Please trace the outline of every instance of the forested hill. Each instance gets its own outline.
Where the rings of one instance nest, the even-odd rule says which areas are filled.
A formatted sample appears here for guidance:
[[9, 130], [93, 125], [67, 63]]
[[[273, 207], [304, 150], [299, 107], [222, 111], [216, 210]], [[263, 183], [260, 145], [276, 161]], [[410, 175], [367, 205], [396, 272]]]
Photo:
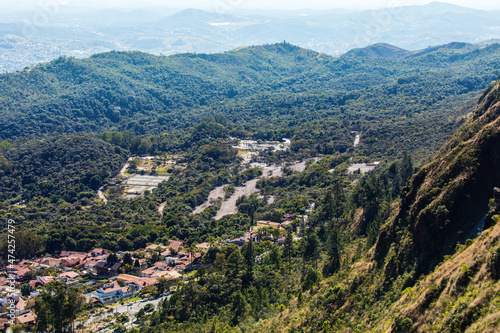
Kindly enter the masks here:
[[402, 238], [406, 238], [405, 247], [398, 247], [397, 254], [393, 259], [406, 264], [399, 267], [388, 265], [390, 275], [397, 275], [415, 264], [415, 274], [428, 273], [446, 255], [452, 253], [456, 244], [465, 240], [482, 228], [483, 222], [487, 227], [493, 223], [485, 219], [493, 193], [494, 187], [500, 186], [500, 174], [496, 171], [500, 166], [500, 82], [489, 88], [482, 96], [479, 104], [467, 123], [459, 129], [440, 151], [437, 157], [430, 163], [421, 168], [413, 178], [409, 187], [403, 191], [401, 205], [398, 213], [382, 231], [376, 249], [377, 257], [382, 258], [389, 252], [389, 248], [394, 241], [400, 243]]
[[498, 307], [500, 299], [500, 191], [493, 188], [500, 186], [500, 177], [497, 171], [500, 166], [500, 81], [486, 90], [467, 121], [447, 142], [431, 162], [424, 166], [415, 174], [402, 194], [400, 203], [394, 206], [395, 211], [381, 229], [375, 246], [360, 260], [349, 250], [344, 255], [353, 257], [352, 263], [345, 259], [340, 270], [323, 281], [318, 287], [291, 300], [287, 309], [272, 317], [255, 323], [249, 331], [256, 332], [298, 331], [319, 332], [499, 332]]
[[432, 46], [422, 50], [412, 51], [407, 50], [385, 43], [378, 43], [362, 48], [353, 49], [343, 55], [343, 57], [375, 57], [397, 59], [403, 59], [420, 56], [437, 51], [443, 52], [462, 53], [478, 49], [478, 45], [460, 42], [453, 42], [444, 45]]
[[46, 205], [50, 200], [53, 204], [62, 199], [69, 203], [94, 197], [96, 191], [108, 177], [116, 175], [126, 160], [128, 152], [120, 147], [114, 146], [87, 134], [69, 136], [57, 135], [40, 139], [18, 140], [12, 144], [7, 141], [0, 142], [0, 202], [17, 202], [22, 200], [26, 204], [34, 198], [46, 198], [39, 205]]
[[[96, 55], [86, 59], [62, 58], [21, 71], [0, 75], [0, 138], [10, 138], [56, 132], [100, 132], [104, 130], [131, 130], [138, 134], [159, 133], [196, 124], [206, 115], [221, 114], [240, 126], [240, 133], [264, 139], [288, 136], [306, 140], [313, 146], [321, 141], [339, 151], [345, 150], [345, 137], [349, 140], [353, 130], [364, 132], [364, 149], [382, 151], [390, 148], [380, 143], [410, 144], [435, 148], [457, 127], [456, 119], [460, 116], [457, 107], [477, 94], [500, 74], [498, 62], [500, 51], [498, 44], [475, 50], [458, 53], [433, 52], [407, 60], [398, 60], [354, 57], [350, 58], [334, 58], [285, 43], [243, 48], [221, 54], [184, 54], [166, 57], [136, 52], [113, 52]], [[310, 130], [303, 130], [306, 123], [318, 129], [315, 140]]]

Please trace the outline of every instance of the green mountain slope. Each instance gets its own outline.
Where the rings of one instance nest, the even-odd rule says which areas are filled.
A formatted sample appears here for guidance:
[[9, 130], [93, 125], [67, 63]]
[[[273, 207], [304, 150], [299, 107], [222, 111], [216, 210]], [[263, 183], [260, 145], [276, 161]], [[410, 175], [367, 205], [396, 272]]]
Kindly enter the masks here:
[[[500, 199], [495, 189], [495, 200], [491, 200], [494, 187], [500, 185], [498, 170], [500, 158], [500, 81], [486, 91], [465, 125], [451, 138], [431, 162], [422, 168], [403, 192], [401, 202], [382, 229], [376, 244], [364, 258], [345, 263], [337, 273], [323, 281], [318, 289], [291, 299], [286, 310], [271, 318], [260, 321], [252, 327], [252, 331], [366, 332], [497, 332], [500, 327], [500, 223]], [[352, 252], [348, 250], [344, 260], [350, 260]], [[485, 214], [485, 227], [480, 223]]]
[[406, 50], [386, 43], [380, 43], [361, 48], [354, 49], [344, 54], [343, 57], [374, 57], [396, 59], [404, 59], [421, 56], [430, 53], [437, 51], [444, 52], [455, 52], [455, 54], [470, 52], [479, 48], [479, 46], [472, 44], [460, 42], [453, 42], [448, 44], [429, 47], [425, 49], [413, 51]]
[[[441, 150], [435, 160], [422, 168], [413, 178], [410, 186], [403, 192], [401, 206], [397, 216], [384, 229], [377, 244], [376, 253], [380, 259], [388, 252], [393, 239], [399, 239], [401, 234], [406, 234], [411, 239], [410, 246], [398, 249], [394, 260], [408, 262], [417, 257], [417, 274], [431, 270], [444, 255], [452, 251], [457, 242], [464, 241], [477, 227], [488, 211], [488, 204], [495, 186], [500, 186], [500, 174], [495, 172], [500, 166], [500, 86], [498, 83], [486, 91], [474, 113], [470, 115], [470, 121], [453, 136]], [[397, 269], [392, 265], [393, 275], [400, 274], [404, 268]]]
[[41, 197], [50, 198], [55, 204], [60, 198], [72, 203], [79, 199], [91, 198], [95, 196], [95, 192], [107, 178], [116, 175], [126, 160], [128, 153], [119, 147], [113, 146], [87, 134], [67, 136], [53, 136], [42, 139], [19, 140], [12, 145], [6, 145], [5, 152], [0, 151], [0, 201], [22, 199], [26, 203], [35, 198]]
[[[434, 52], [408, 60], [345, 58], [338, 59], [287, 44], [275, 44], [263, 46], [241, 48], [224, 54], [185, 54], [167, 57], [160, 57], [137, 52], [113, 52], [96, 55], [82, 60], [63, 58], [22, 71], [0, 75], [0, 137], [10, 138], [56, 132], [99, 132], [105, 130], [131, 130], [138, 134], [160, 133], [194, 125], [207, 115], [221, 114], [240, 127], [244, 134], [262, 139], [288, 137], [306, 140], [319, 153], [326, 153], [330, 150], [343, 152], [353, 140], [352, 131], [364, 131], [362, 152], [384, 154], [391, 146], [412, 145], [412, 150], [424, 146], [435, 150], [458, 125], [461, 112], [458, 107], [476, 95], [500, 74], [498, 63], [500, 45], [495, 45], [457, 55]], [[303, 128], [306, 123], [318, 128], [317, 134]]]

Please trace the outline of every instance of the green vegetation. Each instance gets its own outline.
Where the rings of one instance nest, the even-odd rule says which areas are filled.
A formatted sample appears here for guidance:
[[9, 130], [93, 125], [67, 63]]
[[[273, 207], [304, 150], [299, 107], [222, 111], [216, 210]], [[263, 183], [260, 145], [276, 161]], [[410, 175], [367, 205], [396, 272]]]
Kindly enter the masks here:
[[[491, 202], [492, 184], [500, 183], [497, 171], [499, 158], [498, 107], [500, 84], [491, 85], [479, 99], [479, 106], [470, 114], [470, 101], [498, 75], [499, 45], [458, 53], [433, 52], [406, 60], [346, 58], [335, 59], [284, 43], [237, 50], [217, 55], [180, 55], [161, 58], [136, 52], [100, 54], [84, 60], [64, 58], [23, 71], [0, 76], [1, 135], [5, 140], [0, 143], [0, 218], [16, 220], [16, 257], [27, 258], [69, 250], [88, 251], [98, 246], [111, 251], [110, 263], [119, 260], [114, 252], [140, 249], [152, 243], [166, 243], [170, 239], [185, 240], [190, 253], [198, 242], [215, 244], [204, 255], [197, 272], [187, 272], [171, 298], [138, 314], [141, 332], [298, 331], [463, 331], [473, 325], [494, 326], [480, 321], [496, 311], [499, 271], [499, 204]], [[166, 172], [171, 178], [136, 199], [123, 199], [121, 177], [113, 179], [131, 155], [176, 156]], [[59, 284], [52, 284], [34, 304], [38, 330], [62, 330], [70, 325], [79, 309], [76, 290], [66, 290]], [[235, 213], [214, 220], [223, 199], [218, 199], [200, 213], [193, 213], [216, 187], [227, 198], [252, 180], [259, 192], [238, 197]], [[259, 166], [244, 164], [235, 139], [277, 140], [291, 138], [290, 150], [259, 149], [252, 158]], [[284, 228], [264, 227], [256, 230], [241, 248], [227, 242], [233, 238], [235, 244], [261, 219], [286, 224]], [[379, 160], [381, 165], [367, 174], [346, 172], [350, 164]], [[485, 226], [492, 229], [482, 233], [476, 241], [468, 240], [487, 211]], [[126, 272], [139, 269], [139, 262], [127, 254], [122, 258]], [[163, 279], [158, 287], [143, 288], [142, 294], [158, 294], [170, 287]], [[266, 164], [282, 165], [279, 176], [269, 177]], [[460, 124], [464, 123], [432, 160], [430, 156]], [[129, 172], [140, 173], [138, 157], [130, 162]], [[97, 198], [97, 189], [106, 187], [107, 203]], [[4, 236], [0, 245], [5, 260], [8, 245]], [[129, 318], [120, 316], [115, 327], [121, 327]], [[353, 146], [355, 134], [360, 133], [361, 144]], [[162, 160], [148, 164], [157, 172]], [[162, 260], [156, 251], [147, 262]], [[28, 284], [21, 285], [24, 295], [31, 291]], [[64, 307], [67, 317], [55, 312]], [[491, 296], [477, 290], [484, 288]]]
[[[361, 131], [363, 144], [359, 149], [362, 155], [390, 156], [399, 153], [392, 147], [403, 147], [425, 155], [429, 148], [434, 150], [459, 126], [460, 107], [497, 78], [499, 45], [461, 53], [433, 52], [407, 60], [396, 60], [376, 58], [336, 58], [283, 43], [242, 49], [220, 54], [185, 54], [166, 57], [159, 57], [137, 52], [115, 52], [99, 54], [83, 60], [63, 58], [19, 72], [0, 75], [2, 119], [0, 123], [0, 137], [7, 138], [62, 132], [132, 131], [138, 135], [169, 133], [199, 124], [190, 136], [190, 141], [231, 136], [279, 140], [283, 137], [294, 138], [293, 151], [299, 155], [343, 153], [352, 146], [353, 131]], [[132, 153], [155, 153], [153, 139], [134, 139], [129, 148]], [[217, 115], [212, 123], [201, 123], [203, 118]], [[119, 145], [119, 138], [112, 138]], [[190, 143], [184, 141], [185, 149]]]

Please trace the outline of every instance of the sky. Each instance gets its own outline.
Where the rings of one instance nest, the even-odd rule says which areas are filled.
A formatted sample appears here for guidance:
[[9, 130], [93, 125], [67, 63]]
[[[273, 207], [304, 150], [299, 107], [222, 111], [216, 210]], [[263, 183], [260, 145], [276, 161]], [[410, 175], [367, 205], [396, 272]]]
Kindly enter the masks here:
[[[338, 8], [353, 9], [376, 9], [412, 5], [421, 5], [431, 2], [428, 0], [319, 0], [141, 0], [39, 0], [0, 0], [0, 5], [2, 9], [17, 8], [21, 6], [25, 9], [34, 9], [44, 6], [72, 5], [100, 7], [137, 7], [151, 5], [173, 8], [196, 8], [208, 10], [215, 8], [225, 8], [229, 10], [260, 9], [302, 9], [306, 8], [315, 9], [334, 9]], [[494, 9], [500, 9], [500, 1], [496, 0], [449, 0], [445, 2], [472, 8], [489, 10]]]

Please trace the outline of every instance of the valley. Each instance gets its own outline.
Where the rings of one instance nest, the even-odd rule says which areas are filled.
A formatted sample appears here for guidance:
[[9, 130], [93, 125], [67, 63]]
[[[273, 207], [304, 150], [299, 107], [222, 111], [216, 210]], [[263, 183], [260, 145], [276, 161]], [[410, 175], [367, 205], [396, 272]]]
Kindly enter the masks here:
[[[8, 227], [0, 233], [2, 311], [0, 319], [8, 319], [10, 303], [17, 309], [16, 327], [34, 331], [66, 331], [147, 332], [495, 332], [499, 329], [500, 203], [498, 192], [500, 97], [500, 45], [470, 46], [457, 43], [429, 48], [426, 52], [408, 52], [378, 44], [338, 58], [283, 42], [242, 48], [219, 54], [184, 54], [157, 56], [140, 52], [107, 52], [83, 59], [62, 58], [21, 71], [0, 75], [0, 215]], [[225, 19], [210, 25], [215, 29], [229, 22]], [[15, 249], [8, 240], [15, 235]]]

